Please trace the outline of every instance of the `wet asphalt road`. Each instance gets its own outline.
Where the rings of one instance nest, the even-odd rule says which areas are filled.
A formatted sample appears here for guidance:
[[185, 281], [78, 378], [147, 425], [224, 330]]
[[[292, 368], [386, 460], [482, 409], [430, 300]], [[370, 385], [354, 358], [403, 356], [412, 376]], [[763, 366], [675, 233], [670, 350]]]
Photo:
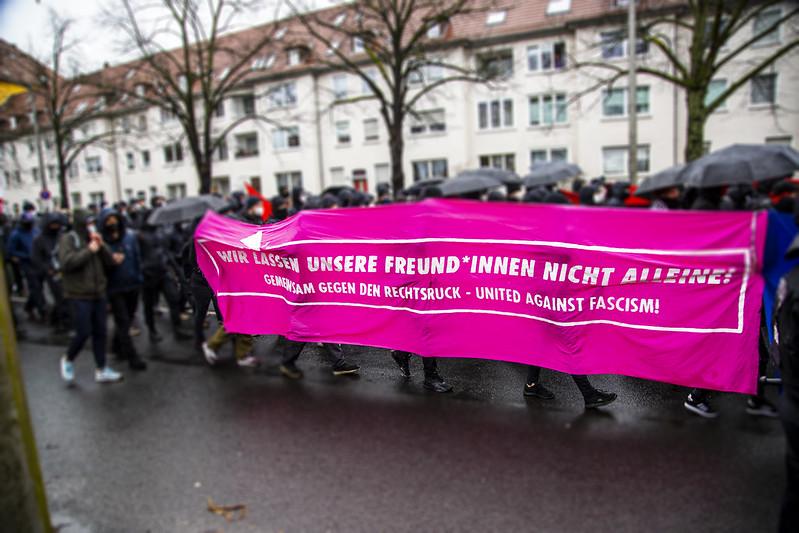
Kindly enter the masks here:
[[[682, 407], [684, 389], [620, 376], [596, 376], [595, 385], [619, 393], [621, 399], [601, 411], [583, 412], [581, 396], [568, 376], [545, 370], [544, 378], [558, 397], [550, 402], [522, 399], [525, 368], [505, 363], [465, 360], [441, 361], [442, 374], [455, 386], [455, 394], [437, 395], [422, 390], [420, 361], [412, 361], [413, 378], [405, 382], [384, 350], [346, 347], [351, 360], [362, 366], [360, 378], [333, 377], [318, 347], [308, 347], [299, 362], [307, 377], [292, 383], [278, 375], [270, 351], [274, 338], [260, 339], [256, 353], [268, 366], [253, 373], [228, 364], [210, 370], [188, 344], [166, 341], [153, 350], [144, 335], [135, 340], [150, 362], [150, 370], [136, 375], [125, 369], [125, 383], [101, 386], [93, 382], [91, 353], [84, 352], [77, 362], [77, 386], [69, 389], [59, 380], [58, 359], [63, 350], [41, 331], [30, 327], [32, 339], [19, 347], [53, 520], [64, 532], [187, 532], [432, 531], [638, 532], [642, 531], [743, 532], [775, 531], [784, 477], [784, 442], [779, 422], [746, 416], [743, 397], [724, 393], [714, 399], [723, 416], [712, 422], [690, 415]], [[218, 504], [246, 504], [247, 515], [233, 523], [206, 510], [208, 497]]]

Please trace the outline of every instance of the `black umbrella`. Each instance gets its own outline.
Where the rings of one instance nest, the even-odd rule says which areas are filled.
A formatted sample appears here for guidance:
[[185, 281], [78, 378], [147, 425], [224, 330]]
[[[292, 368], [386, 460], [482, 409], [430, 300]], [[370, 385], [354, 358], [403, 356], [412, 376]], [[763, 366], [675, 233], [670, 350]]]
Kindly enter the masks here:
[[474, 174], [464, 174], [452, 179], [446, 181], [437, 187], [441, 190], [443, 196], [455, 196], [482, 191], [504, 185], [498, 179], [487, 176]]
[[412, 196], [419, 196], [427, 188], [439, 185], [446, 180], [443, 178], [430, 178], [428, 179], [420, 180], [407, 188], [403, 191], [405, 195]]
[[694, 161], [688, 165], [681, 176], [687, 186], [705, 188], [739, 184], [746, 184], [791, 176], [799, 167], [799, 152], [790, 147], [782, 145], [734, 144], [723, 149], [713, 152]]
[[166, 204], [154, 210], [148, 218], [147, 223], [150, 225], [162, 225], [178, 223], [192, 220], [205, 214], [206, 211], [211, 210], [216, 211], [226, 205], [222, 198], [212, 195], [201, 195], [203, 196], [188, 197], [182, 198]]
[[682, 174], [686, 167], [686, 164], [678, 164], [646, 178], [642, 181], [635, 193], [637, 195], [645, 195], [657, 191], [683, 185], [683, 181]]
[[556, 161], [533, 165], [529, 174], [526, 175], [523, 180], [525, 186], [529, 188], [539, 186], [554, 184], [560, 181], [574, 177], [583, 173], [579, 166], [563, 161]]
[[347, 190], [355, 193], [356, 189], [349, 185], [333, 185], [326, 188], [322, 192], [322, 197], [326, 194], [331, 194], [337, 196], [343, 190]]
[[481, 168], [477, 169], [464, 171], [458, 174], [455, 179], [460, 179], [468, 177], [485, 177], [497, 180], [504, 185], [521, 185], [521, 179], [514, 172], [506, 170], [494, 168]]

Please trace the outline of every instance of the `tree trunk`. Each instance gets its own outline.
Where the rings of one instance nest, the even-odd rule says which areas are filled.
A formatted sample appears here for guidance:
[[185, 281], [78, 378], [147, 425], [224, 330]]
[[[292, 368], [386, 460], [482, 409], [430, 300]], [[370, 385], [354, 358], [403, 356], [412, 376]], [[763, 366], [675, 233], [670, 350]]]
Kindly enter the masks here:
[[211, 194], [211, 181], [212, 169], [210, 163], [207, 161], [202, 161], [197, 165], [197, 169], [200, 183], [199, 194]]
[[65, 165], [63, 156], [61, 155], [60, 147], [56, 147], [59, 149], [58, 163], [58, 177], [59, 183], [60, 205], [60, 209], [68, 210], [70, 206], [68, 179], [67, 172], [68, 174], [68, 169]]
[[389, 127], [389, 135], [390, 155], [392, 172], [391, 181], [394, 195], [396, 198], [405, 187], [405, 182], [403, 165], [404, 145], [402, 121], [395, 118], [395, 122]]
[[704, 129], [707, 118], [707, 112], [704, 101], [705, 97], [705, 91], [699, 90], [688, 90], [686, 95], [687, 107], [687, 133], [685, 153], [685, 158], [686, 162], [690, 162], [704, 155], [705, 150], [704, 141]]
[[[2, 340], [0, 347], [0, 469], [3, 487], [0, 491], [0, 521], [3, 531], [48, 533], [52, 531], [33, 433], [28, 414], [25, 394], [18, 362], [4, 268], [0, 268], [0, 328]], [[0, 267], [4, 266], [0, 259]]]

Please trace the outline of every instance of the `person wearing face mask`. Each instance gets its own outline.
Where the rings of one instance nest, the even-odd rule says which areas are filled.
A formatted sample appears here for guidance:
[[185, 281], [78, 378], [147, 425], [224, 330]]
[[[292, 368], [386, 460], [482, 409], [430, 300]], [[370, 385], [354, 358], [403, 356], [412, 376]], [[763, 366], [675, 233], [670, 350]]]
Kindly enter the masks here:
[[681, 206], [681, 191], [680, 187], [675, 186], [666, 188], [653, 192], [653, 200], [650, 209], [655, 210], [668, 210], [679, 209]]
[[12, 263], [18, 267], [28, 287], [28, 297], [24, 307], [31, 320], [38, 320], [42, 315], [44, 306], [41, 283], [34, 270], [31, 261], [31, 256], [33, 241], [40, 231], [35, 226], [35, 216], [32, 211], [25, 211], [21, 217], [18, 227], [13, 230], [7, 244], [6, 255]]
[[71, 306], [75, 331], [65, 354], [61, 359], [60, 364], [62, 378], [69, 384], [74, 381], [74, 362], [87, 340], [91, 337], [96, 368], [95, 380], [100, 383], [119, 382], [123, 376], [108, 366], [106, 359], [107, 317], [106, 312], [107, 302], [106, 297], [107, 281], [105, 269], [112, 266], [115, 261], [109, 249], [97, 232], [92, 220], [85, 211], [76, 210], [73, 215], [73, 230], [62, 234], [58, 242], [58, 259], [62, 270], [64, 295]]
[[112, 350], [123, 360], [127, 360], [131, 370], [146, 370], [146, 364], [139, 355], [131, 338], [130, 331], [138, 303], [139, 293], [143, 280], [139, 247], [135, 234], [127, 228], [124, 220], [116, 210], [105, 210], [99, 218], [98, 224], [103, 238], [110, 250], [114, 259], [112, 268], [109, 270], [107, 291], [115, 326], [115, 330], [112, 339]]
[[33, 268], [38, 278], [49, 290], [54, 302], [50, 317], [50, 322], [57, 332], [65, 332], [68, 325], [68, 314], [64, 300], [61, 279], [60, 266], [54, 255], [60, 235], [67, 222], [66, 217], [59, 213], [51, 213], [44, 216], [42, 232], [33, 240], [31, 260]]

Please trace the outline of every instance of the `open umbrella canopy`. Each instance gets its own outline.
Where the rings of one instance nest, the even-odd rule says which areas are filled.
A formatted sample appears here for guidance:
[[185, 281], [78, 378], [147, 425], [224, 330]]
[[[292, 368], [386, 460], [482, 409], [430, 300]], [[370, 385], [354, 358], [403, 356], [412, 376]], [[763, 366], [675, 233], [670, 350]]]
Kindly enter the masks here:
[[203, 215], [209, 210], [216, 210], [220, 209], [225, 205], [225, 201], [219, 197], [211, 195], [202, 195], [200, 196], [188, 197], [182, 198], [166, 204], [154, 210], [148, 218], [147, 223], [151, 225], [160, 225], [173, 224], [192, 220]]
[[464, 173], [455, 178], [446, 181], [438, 186], [444, 197], [466, 194], [482, 191], [504, 185], [501, 181], [495, 178], [484, 175]]
[[419, 196], [426, 189], [430, 187], [436, 186], [444, 182], [446, 180], [443, 178], [430, 178], [428, 179], [420, 180], [407, 188], [403, 191], [406, 195], [413, 196]]
[[678, 164], [661, 171], [644, 179], [635, 192], [636, 195], [641, 196], [657, 191], [683, 185], [683, 180], [682, 176], [686, 166], [685, 164]]
[[343, 190], [347, 190], [355, 193], [356, 189], [349, 185], [333, 185], [329, 186], [322, 191], [322, 197], [326, 194], [331, 194], [336, 196]]
[[480, 169], [467, 170], [463, 171], [457, 175], [455, 179], [460, 179], [470, 177], [485, 177], [497, 180], [504, 185], [521, 185], [521, 179], [514, 172], [506, 170], [494, 168], [478, 168]]
[[747, 184], [792, 176], [799, 167], [799, 152], [789, 146], [779, 145], [735, 144], [711, 153], [698, 159], [687, 165], [681, 176], [687, 187], [706, 188], [739, 184]]
[[581, 175], [583, 170], [577, 165], [562, 161], [556, 161], [538, 164], [531, 167], [531, 171], [523, 179], [524, 185], [529, 188], [539, 186], [544, 186], [554, 184], [560, 181]]

